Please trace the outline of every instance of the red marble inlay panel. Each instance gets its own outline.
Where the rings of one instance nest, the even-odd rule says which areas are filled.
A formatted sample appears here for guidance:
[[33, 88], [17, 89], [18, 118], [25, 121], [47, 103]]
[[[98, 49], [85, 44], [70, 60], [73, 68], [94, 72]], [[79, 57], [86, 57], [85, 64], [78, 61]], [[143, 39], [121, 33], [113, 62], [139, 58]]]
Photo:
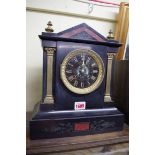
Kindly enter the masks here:
[[77, 34], [82, 32], [85, 31], [86, 32], [91, 36], [98, 41], [105, 41], [103, 39], [90, 30], [86, 28], [82, 27], [84, 28], [81, 28], [74, 30], [70, 32], [68, 32], [60, 36], [61, 37], [69, 38], [70, 37]]
[[89, 122], [83, 122], [81, 123], [75, 123], [74, 128], [75, 131], [82, 131], [89, 130], [89, 125], [90, 127]]

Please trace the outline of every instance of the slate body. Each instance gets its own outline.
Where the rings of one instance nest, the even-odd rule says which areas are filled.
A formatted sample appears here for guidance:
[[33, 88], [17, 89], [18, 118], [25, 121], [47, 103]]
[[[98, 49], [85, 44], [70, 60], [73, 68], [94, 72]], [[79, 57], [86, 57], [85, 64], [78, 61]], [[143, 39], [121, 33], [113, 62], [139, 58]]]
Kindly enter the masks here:
[[[59, 33], [46, 33], [44, 32], [39, 36], [42, 41], [43, 53], [43, 85], [42, 100], [35, 106], [32, 118], [30, 122], [30, 138], [32, 139], [55, 138], [59, 137], [83, 135], [101, 133], [107, 132], [118, 131], [123, 129], [123, 115], [116, 107], [115, 109], [114, 103], [104, 103], [104, 97], [106, 80], [107, 64], [108, 59], [107, 56], [107, 52], [116, 53], [121, 44], [114, 40], [109, 40], [87, 25], [83, 23]], [[67, 54], [73, 50], [78, 49], [85, 49], [83, 48], [94, 50], [102, 59], [104, 63], [105, 71], [105, 75], [103, 81], [98, 89], [93, 92], [89, 94], [84, 95], [80, 95], [73, 93], [66, 88], [62, 81], [60, 77], [60, 66], [64, 58]], [[45, 47], [55, 47], [56, 51], [54, 55], [53, 76], [53, 94], [55, 102], [54, 104], [44, 104], [43, 100], [46, 94], [47, 62], [47, 55], [45, 51]], [[77, 112], [79, 111], [74, 111], [74, 102], [78, 101], [86, 101], [86, 109], [92, 109], [91, 112], [85, 111]], [[82, 122], [89, 123], [89, 130], [85, 131], [75, 131], [74, 127], [76, 123], [80, 123]], [[67, 110], [72, 110], [72, 112], [68, 112]]]

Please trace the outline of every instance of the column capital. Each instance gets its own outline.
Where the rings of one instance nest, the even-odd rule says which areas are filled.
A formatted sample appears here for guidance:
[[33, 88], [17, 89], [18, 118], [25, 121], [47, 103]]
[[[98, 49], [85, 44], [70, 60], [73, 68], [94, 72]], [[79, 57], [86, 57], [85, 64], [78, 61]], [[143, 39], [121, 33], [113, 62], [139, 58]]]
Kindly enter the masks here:
[[107, 53], [108, 57], [108, 59], [113, 59], [113, 57], [117, 54], [115, 53]]
[[45, 52], [46, 51], [48, 56], [53, 56], [53, 55], [56, 50], [55, 48], [51, 47], [47, 48], [45, 48]]

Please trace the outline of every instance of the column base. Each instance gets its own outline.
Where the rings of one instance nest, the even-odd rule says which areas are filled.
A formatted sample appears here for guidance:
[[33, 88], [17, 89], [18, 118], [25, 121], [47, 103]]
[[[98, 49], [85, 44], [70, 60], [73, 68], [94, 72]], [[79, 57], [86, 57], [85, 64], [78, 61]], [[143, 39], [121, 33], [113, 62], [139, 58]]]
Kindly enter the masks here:
[[104, 102], [112, 102], [111, 96], [109, 95], [105, 95], [104, 98]]
[[53, 99], [52, 95], [46, 95], [45, 100], [44, 98], [44, 103], [47, 104], [53, 104], [54, 103], [54, 99]]

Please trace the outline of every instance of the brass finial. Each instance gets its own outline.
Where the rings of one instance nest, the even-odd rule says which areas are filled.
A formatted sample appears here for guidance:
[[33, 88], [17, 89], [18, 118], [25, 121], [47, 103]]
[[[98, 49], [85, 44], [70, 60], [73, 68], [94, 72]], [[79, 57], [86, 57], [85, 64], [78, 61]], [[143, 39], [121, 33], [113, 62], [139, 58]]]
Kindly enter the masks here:
[[113, 31], [110, 29], [109, 33], [110, 34], [106, 37], [111, 40], [114, 39]]
[[46, 32], [53, 32], [54, 30], [52, 28], [53, 25], [52, 24], [50, 20], [47, 24], [49, 26], [46, 28], [45, 29]]

